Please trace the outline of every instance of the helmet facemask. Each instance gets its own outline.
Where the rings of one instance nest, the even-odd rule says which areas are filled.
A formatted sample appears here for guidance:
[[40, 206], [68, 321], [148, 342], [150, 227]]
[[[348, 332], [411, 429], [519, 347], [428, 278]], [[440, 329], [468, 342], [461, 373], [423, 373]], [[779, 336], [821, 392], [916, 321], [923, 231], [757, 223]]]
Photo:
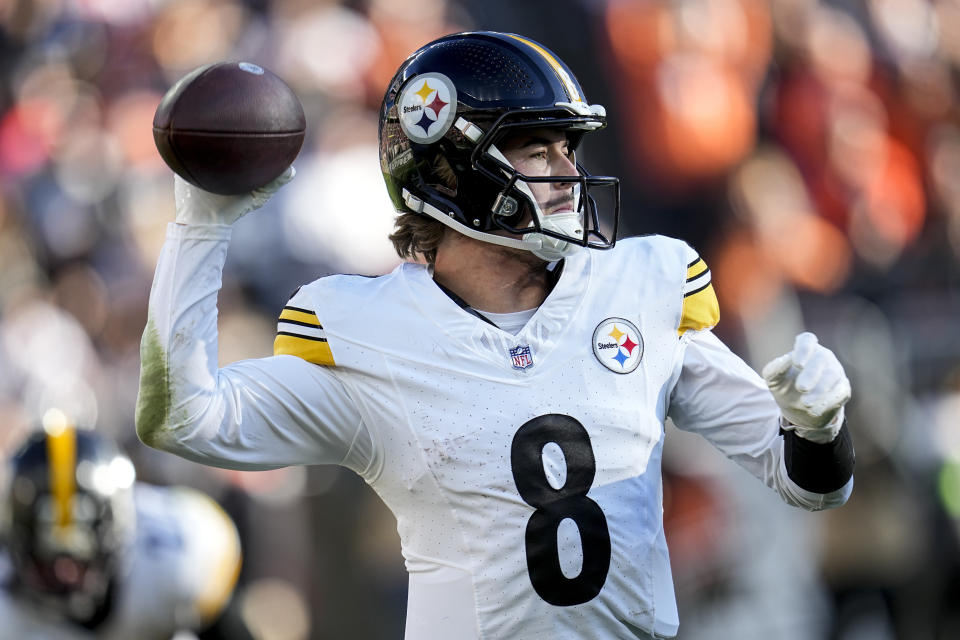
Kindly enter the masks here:
[[[489, 215], [489, 227], [520, 237], [526, 248], [542, 259], [552, 261], [572, 255], [581, 247], [605, 249], [614, 244], [602, 231], [597, 203], [591, 190], [600, 187], [612, 188], [617, 209], [619, 209], [619, 182], [616, 178], [591, 176], [576, 159], [576, 151], [585, 133], [603, 127], [603, 121], [591, 115], [574, 117], [551, 110], [540, 113], [533, 111], [507, 112], [478, 141], [471, 159], [473, 168], [490, 181], [496, 190]], [[570, 159], [577, 170], [577, 175], [561, 176], [531, 176], [520, 173], [510, 162], [500, 148], [509, 136], [531, 129], [560, 129], [567, 137]], [[570, 184], [573, 210], [545, 213], [532, 188], [533, 184]], [[616, 239], [617, 219], [615, 215], [611, 237]]]

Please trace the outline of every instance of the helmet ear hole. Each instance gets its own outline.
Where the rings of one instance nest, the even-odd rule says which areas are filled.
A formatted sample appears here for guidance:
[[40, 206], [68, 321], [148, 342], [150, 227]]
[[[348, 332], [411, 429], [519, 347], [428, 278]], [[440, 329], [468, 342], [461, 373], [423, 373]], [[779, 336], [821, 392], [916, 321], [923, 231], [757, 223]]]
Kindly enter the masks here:
[[491, 220], [496, 230], [503, 230], [514, 234], [529, 232], [539, 227], [535, 221], [535, 216], [528, 197], [514, 188], [505, 194], [501, 192], [498, 196], [492, 211]]
[[492, 209], [493, 214], [498, 217], [503, 218], [508, 220], [517, 216], [520, 212], [520, 205], [516, 198], [502, 193], [497, 196]]

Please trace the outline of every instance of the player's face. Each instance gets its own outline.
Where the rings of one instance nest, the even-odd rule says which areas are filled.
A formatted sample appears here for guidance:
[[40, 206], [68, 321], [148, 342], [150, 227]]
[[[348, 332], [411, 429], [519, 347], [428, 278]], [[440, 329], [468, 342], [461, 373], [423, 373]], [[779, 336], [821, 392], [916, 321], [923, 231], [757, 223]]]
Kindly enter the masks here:
[[522, 174], [533, 177], [545, 176], [549, 177], [570, 176], [572, 182], [528, 183], [543, 213], [548, 216], [555, 213], [575, 210], [574, 189], [574, 181], [578, 175], [573, 152], [570, 147], [567, 135], [563, 130], [547, 128], [538, 128], [518, 132], [508, 137], [499, 145], [502, 152], [516, 170]]

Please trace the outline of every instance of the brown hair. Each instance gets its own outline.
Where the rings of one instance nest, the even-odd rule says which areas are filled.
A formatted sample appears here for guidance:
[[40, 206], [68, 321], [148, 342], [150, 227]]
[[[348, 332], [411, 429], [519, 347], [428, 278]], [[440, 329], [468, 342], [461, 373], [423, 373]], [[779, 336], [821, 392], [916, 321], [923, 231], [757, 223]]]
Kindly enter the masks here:
[[422, 260], [430, 265], [435, 264], [437, 248], [442, 240], [447, 227], [442, 223], [425, 215], [409, 212], [400, 214], [396, 219], [394, 231], [389, 237], [399, 257], [406, 260]]

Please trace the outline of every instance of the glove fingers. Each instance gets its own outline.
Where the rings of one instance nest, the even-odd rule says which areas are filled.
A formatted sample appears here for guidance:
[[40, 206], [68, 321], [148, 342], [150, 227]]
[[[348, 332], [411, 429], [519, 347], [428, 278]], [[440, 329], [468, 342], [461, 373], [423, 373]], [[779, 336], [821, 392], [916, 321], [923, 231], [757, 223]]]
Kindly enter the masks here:
[[243, 210], [238, 217], [257, 209], [264, 205], [273, 195], [280, 188], [292, 180], [296, 172], [292, 164], [282, 174], [266, 185], [250, 192]]
[[834, 411], [845, 404], [850, 399], [851, 393], [851, 388], [848, 380], [844, 377], [826, 391], [822, 393], [810, 394], [804, 397], [804, 403], [807, 407], [810, 414], [816, 416], [822, 416], [831, 411]]
[[290, 182], [296, 176], [296, 171], [294, 166], [290, 165], [283, 173], [271, 182], [255, 191], [260, 192], [268, 195], [273, 193], [283, 186]]
[[781, 382], [793, 363], [792, 356], [788, 353], [780, 356], [772, 360], [765, 365], [761, 374], [769, 385], [773, 385]]
[[816, 388], [823, 377], [827, 364], [824, 359], [815, 355], [809, 359], [797, 377], [795, 383], [796, 390], [802, 393], [806, 393]]
[[799, 392], [810, 395], [823, 394], [838, 384], [842, 379], [846, 380], [843, 368], [833, 352], [819, 345], [817, 351], [808, 361], [807, 366], [797, 378], [796, 387]]
[[794, 364], [799, 368], [804, 368], [812, 356], [816, 353], [818, 345], [817, 337], [812, 332], [803, 332], [796, 337], [792, 354]]
[[[841, 368], [826, 367], [817, 383], [813, 388], [808, 391], [812, 394], [815, 393], [824, 394], [835, 387], [847, 378]], [[846, 382], [849, 386], [849, 381]]]

